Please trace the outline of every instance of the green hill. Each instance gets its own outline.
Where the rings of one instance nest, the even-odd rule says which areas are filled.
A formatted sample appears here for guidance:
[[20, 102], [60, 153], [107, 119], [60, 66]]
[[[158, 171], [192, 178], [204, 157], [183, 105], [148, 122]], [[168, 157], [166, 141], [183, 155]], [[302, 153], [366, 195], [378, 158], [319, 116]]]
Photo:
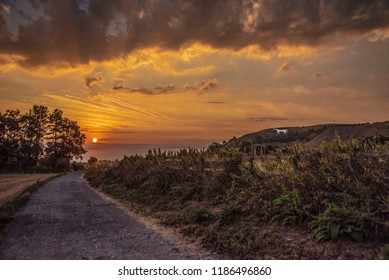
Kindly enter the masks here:
[[236, 139], [236, 143], [240, 146], [245, 146], [251, 144], [258, 146], [281, 146], [298, 141], [308, 146], [317, 146], [322, 142], [332, 140], [337, 132], [343, 141], [352, 138], [365, 139], [377, 136], [379, 136], [385, 139], [389, 139], [389, 121], [384, 122], [368, 123], [358, 124], [324, 124], [311, 126], [295, 127], [277, 127], [277, 129], [287, 129], [288, 133], [279, 133], [273, 128], [268, 129], [244, 135]]

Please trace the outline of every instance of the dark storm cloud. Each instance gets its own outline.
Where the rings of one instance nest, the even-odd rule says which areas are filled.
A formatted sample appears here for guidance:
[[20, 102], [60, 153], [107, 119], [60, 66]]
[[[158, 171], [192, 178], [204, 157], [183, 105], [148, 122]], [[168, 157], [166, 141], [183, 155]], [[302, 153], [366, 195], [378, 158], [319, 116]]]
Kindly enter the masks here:
[[7, 33], [7, 23], [5, 19], [0, 15], [0, 38], [2, 38], [6, 37]]
[[9, 7], [5, 5], [0, 3], [0, 40], [7, 37], [8, 35], [8, 30], [7, 32], [8, 26], [7, 22], [5, 16], [5, 15], [9, 13]]
[[[385, 0], [271, 0], [215, 0], [211, 1], [199, 0], [136, 0], [132, 1], [122, 0], [103, 1], [99, 0], [82, 1], [70, 0], [53, 1], [47, 0], [29, 0], [29, 6], [37, 11], [19, 9], [27, 19], [33, 13], [35, 19], [26, 24], [19, 25], [6, 15], [5, 5], [0, 14], [0, 54], [12, 54], [21, 55], [26, 58], [22, 63], [26, 66], [31, 66], [59, 62], [66, 62], [72, 65], [89, 62], [91, 60], [101, 61], [125, 55], [134, 50], [149, 47], [159, 47], [167, 49], [177, 49], [188, 43], [197, 42], [208, 44], [216, 48], [226, 48], [235, 50], [254, 44], [265, 50], [273, 49], [280, 44], [295, 45], [317, 45], [338, 35], [360, 35], [378, 28], [385, 28], [389, 26], [389, 1]], [[10, 26], [17, 26], [17, 32], [11, 36], [7, 36]], [[36, 16], [38, 9], [40, 14]]]

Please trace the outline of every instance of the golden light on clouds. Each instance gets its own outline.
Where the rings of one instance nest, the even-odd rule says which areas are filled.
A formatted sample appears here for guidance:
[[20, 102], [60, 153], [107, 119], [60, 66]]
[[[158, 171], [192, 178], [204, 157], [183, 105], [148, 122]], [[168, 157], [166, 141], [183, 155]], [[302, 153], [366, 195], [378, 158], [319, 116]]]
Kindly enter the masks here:
[[269, 127], [306, 125], [336, 121], [346, 123], [388, 120], [389, 43], [388, 28], [389, 5], [379, 0], [362, 2], [339, 0], [327, 2], [312, 0], [309, 5], [302, 1], [274, 1], [271, 6], [268, 1], [228, 1], [183, 2], [145, 1], [140, 11], [133, 1], [89, 1], [83, 6], [76, 1], [36, 1], [37, 10], [21, 1], [7, 6], [7, 12], [0, 12], [0, 112], [14, 107], [27, 111], [35, 103], [63, 110], [66, 116], [77, 121], [89, 139], [99, 139], [94, 148], [102, 149], [108, 145], [147, 144], [157, 145], [179, 143], [182, 147], [219, 141]]

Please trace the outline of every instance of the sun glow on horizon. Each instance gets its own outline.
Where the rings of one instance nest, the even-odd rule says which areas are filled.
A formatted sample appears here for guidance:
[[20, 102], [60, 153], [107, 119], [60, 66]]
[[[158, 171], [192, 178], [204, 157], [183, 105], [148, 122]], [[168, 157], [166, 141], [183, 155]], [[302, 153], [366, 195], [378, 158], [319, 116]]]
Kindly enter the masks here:
[[[51, 110], [59, 108], [68, 119], [75, 120], [85, 134], [85, 144], [91, 156], [112, 157], [114, 149], [123, 155], [135, 150], [134, 145], [141, 147], [164, 146], [179, 148], [196, 145], [200, 147], [268, 128], [304, 126], [333, 122], [348, 123], [376, 122], [389, 119], [388, 103], [389, 23], [386, 19], [389, 9], [380, 0], [364, 1], [337, 0], [314, 4], [293, 0], [294, 5], [279, 0], [268, 6], [265, 1], [226, 1], [215, 4], [211, 1], [194, 1], [189, 5], [184, 1], [144, 1], [145, 5], [138, 6], [129, 1], [118, 0], [121, 4], [113, 4], [109, 1], [72, 1], [64, 6], [57, 1], [38, 1], [34, 6], [23, 0], [0, 3], [0, 113], [13, 108], [28, 112], [33, 104], [46, 106]], [[89, 23], [78, 31], [78, 22]]]

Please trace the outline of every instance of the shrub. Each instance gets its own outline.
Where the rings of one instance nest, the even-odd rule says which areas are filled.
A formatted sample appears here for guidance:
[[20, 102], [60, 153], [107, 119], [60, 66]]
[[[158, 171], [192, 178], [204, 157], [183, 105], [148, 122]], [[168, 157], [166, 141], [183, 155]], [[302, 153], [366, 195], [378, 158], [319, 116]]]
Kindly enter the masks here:
[[236, 204], [233, 204], [226, 206], [221, 210], [219, 215], [221, 224], [231, 224], [239, 213], [240, 211], [237, 205]]
[[273, 207], [273, 211], [274, 213], [270, 220], [272, 223], [277, 222], [281, 222], [282, 225], [297, 225], [301, 224], [303, 220], [306, 216], [304, 212], [303, 207], [299, 193], [298, 189], [294, 188], [293, 190], [287, 191], [272, 201]]
[[68, 170], [70, 165], [70, 161], [69, 159], [64, 157], [65, 158], [60, 158], [55, 161], [55, 171], [58, 172], [62, 172]]
[[79, 163], [75, 161], [73, 161], [71, 165], [71, 169], [75, 171], [82, 170], [84, 169], [84, 165], [81, 163]]
[[309, 223], [309, 227], [315, 230], [314, 235], [315, 239], [319, 240], [327, 240], [331, 239], [334, 240], [343, 235], [348, 235], [355, 240], [359, 242], [363, 241], [364, 237], [362, 233], [361, 228], [360, 222], [355, 212], [351, 210], [332, 204], [330, 204], [328, 208], [322, 213], [317, 216], [311, 221]]
[[176, 168], [166, 165], [157, 165], [150, 171], [148, 180], [147, 184], [150, 189], [155, 194], [160, 194], [162, 195], [167, 193], [170, 189], [172, 185], [177, 184], [184, 182], [183, 179], [184, 174], [180, 172]]
[[200, 209], [196, 209], [193, 213], [192, 220], [196, 223], [203, 223], [209, 221], [212, 216], [211, 212], [208, 209], [204, 208], [198, 208]]
[[[306, 238], [306, 234], [311, 233], [317, 241], [347, 239], [358, 241], [375, 241], [376, 250], [382, 246], [382, 241], [387, 239], [387, 227], [389, 203], [389, 159], [385, 154], [388, 150], [388, 143], [363, 142], [354, 139], [345, 141], [338, 138], [314, 148], [307, 148], [298, 143], [258, 158], [239, 152], [232, 146], [205, 151], [185, 150], [178, 152], [163, 153], [156, 150], [145, 156], [134, 156], [126, 157], [119, 161], [101, 161], [91, 166], [84, 174], [93, 186], [105, 186], [104, 191], [134, 204], [137, 208], [161, 220], [166, 225], [178, 227], [187, 235], [198, 238], [209, 248], [235, 256], [250, 257], [263, 257], [267, 255], [296, 258], [299, 253], [296, 247], [281, 245], [284, 234], [284, 225], [288, 225], [293, 233], [298, 232]], [[284, 249], [279, 255], [271, 253], [274, 245]], [[282, 231], [278, 237], [266, 233], [274, 229]], [[252, 251], [254, 247], [265, 255], [253, 255]], [[213, 215], [209, 209], [221, 209], [217, 215]], [[353, 248], [365, 248], [364, 246], [354, 243]], [[317, 255], [309, 254], [305, 257], [317, 258]], [[194, 208], [200, 201], [202, 206], [198, 208]], [[258, 228], [257, 232], [251, 232], [251, 228]], [[354, 250], [352, 254], [359, 252], [361, 257], [362, 251]], [[327, 243], [320, 243], [318, 248]]]

